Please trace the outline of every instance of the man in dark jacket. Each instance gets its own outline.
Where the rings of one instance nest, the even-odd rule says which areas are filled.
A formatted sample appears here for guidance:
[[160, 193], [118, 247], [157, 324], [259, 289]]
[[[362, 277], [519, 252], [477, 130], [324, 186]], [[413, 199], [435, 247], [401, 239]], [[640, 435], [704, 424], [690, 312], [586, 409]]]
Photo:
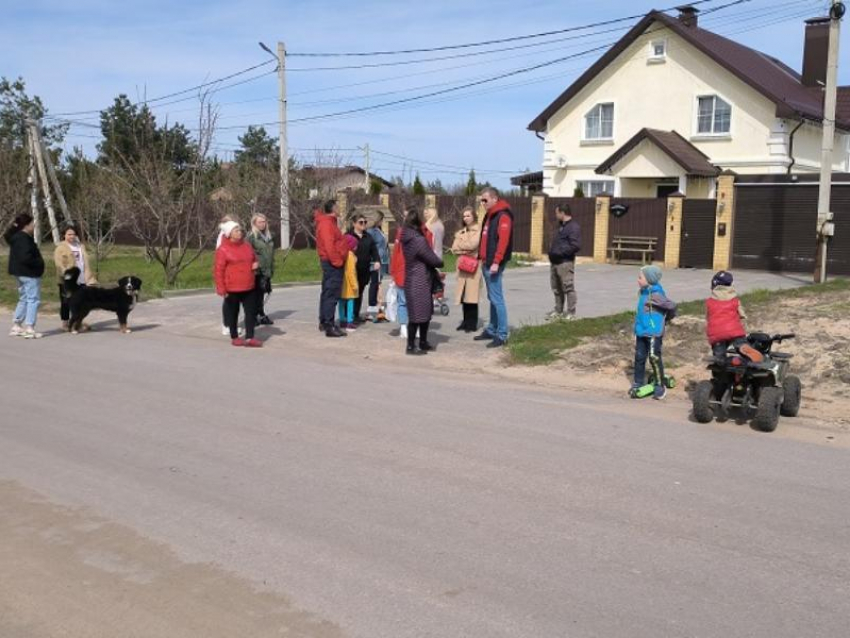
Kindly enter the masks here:
[[[547, 315], [548, 320], [563, 318], [569, 320], [575, 319], [577, 298], [574, 284], [575, 264], [575, 258], [580, 249], [581, 239], [580, 226], [572, 217], [569, 205], [558, 205], [555, 209], [555, 213], [558, 224], [549, 250], [550, 268], [550, 281], [555, 300], [554, 310]], [[564, 312], [565, 298], [567, 306], [566, 316]]]
[[493, 348], [504, 346], [508, 337], [508, 314], [502, 284], [504, 270], [512, 255], [513, 229], [513, 215], [507, 202], [499, 197], [497, 191], [489, 186], [482, 191], [480, 199], [486, 210], [486, 215], [483, 222], [479, 253], [490, 306], [490, 322], [481, 334], [474, 338], [480, 341], [491, 341], [486, 347]]
[[330, 200], [324, 204], [324, 211], [316, 210], [314, 217], [316, 232], [317, 253], [322, 267], [322, 284], [320, 300], [319, 329], [329, 337], [342, 337], [347, 335], [335, 324], [334, 317], [342, 286], [345, 261], [349, 251], [347, 243], [339, 227], [336, 200]]

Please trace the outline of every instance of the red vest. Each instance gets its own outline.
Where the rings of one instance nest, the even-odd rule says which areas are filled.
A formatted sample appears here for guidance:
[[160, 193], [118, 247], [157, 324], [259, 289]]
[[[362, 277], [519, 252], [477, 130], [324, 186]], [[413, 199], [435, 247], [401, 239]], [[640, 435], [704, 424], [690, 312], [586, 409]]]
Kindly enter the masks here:
[[727, 341], [747, 336], [739, 314], [739, 299], [735, 298], [727, 300], [721, 300], [710, 298], [706, 300], [707, 321], [706, 331], [709, 342], [713, 345], [722, 341]]

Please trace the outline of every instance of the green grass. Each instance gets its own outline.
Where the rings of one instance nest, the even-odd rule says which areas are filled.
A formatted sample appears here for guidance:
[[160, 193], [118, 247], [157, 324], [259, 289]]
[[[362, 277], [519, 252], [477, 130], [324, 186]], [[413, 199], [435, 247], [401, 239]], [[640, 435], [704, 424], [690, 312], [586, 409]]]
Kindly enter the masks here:
[[[545, 365], [557, 360], [559, 353], [577, 346], [586, 339], [611, 335], [622, 330], [632, 331], [634, 312], [623, 312], [617, 314], [568, 322], [556, 322], [535, 326], [525, 326], [513, 332], [508, 345], [509, 358], [511, 363], [523, 365]], [[757, 290], [741, 295], [742, 304], [748, 309], [773, 303], [781, 299], [800, 298], [815, 295], [850, 291], [850, 279], [834, 279], [824, 284], [810, 285], [798, 288], [781, 290]], [[682, 302], [678, 307], [679, 315], [701, 316], [704, 312], [704, 300]]]
[[[98, 280], [105, 285], [115, 282], [124, 275], [133, 274], [143, 279], [142, 299], [160, 297], [167, 288], [163, 269], [158, 263], [145, 260], [143, 249], [132, 247], [117, 247], [98, 266]], [[284, 265], [282, 252], [276, 253], [276, 269], [274, 283], [286, 283], [320, 281], [321, 271], [315, 250], [292, 250]], [[213, 251], [207, 251], [181, 273], [173, 290], [182, 290], [212, 287]], [[42, 298], [48, 308], [58, 303], [58, 289], [52, 259], [52, 251], [45, 245], [44, 252], [46, 267], [42, 288]], [[15, 306], [18, 297], [14, 280], [7, 273], [7, 257], [3, 255], [0, 259], [0, 305]]]

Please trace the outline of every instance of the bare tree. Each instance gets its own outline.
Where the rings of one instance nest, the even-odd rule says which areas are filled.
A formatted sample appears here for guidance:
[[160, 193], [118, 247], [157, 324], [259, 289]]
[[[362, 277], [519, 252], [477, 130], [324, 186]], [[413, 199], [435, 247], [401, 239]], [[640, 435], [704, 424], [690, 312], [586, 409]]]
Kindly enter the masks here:
[[0, 228], [5, 229], [17, 215], [30, 210], [30, 187], [28, 183], [29, 161], [23, 149], [14, 147], [10, 144], [5, 144], [0, 141]]
[[168, 286], [174, 286], [181, 272], [200, 257], [214, 236], [218, 221], [210, 203], [210, 195], [213, 189], [208, 176], [208, 156], [218, 112], [208, 101], [206, 93], [199, 95], [200, 103], [197, 133], [189, 162], [175, 165], [168, 135], [161, 135], [154, 143], [140, 144], [138, 157], [132, 160], [123, 158], [119, 166], [110, 170], [114, 195], [120, 203], [120, 220], [133, 235], [142, 242], [147, 257], [162, 266]]
[[76, 211], [76, 217], [80, 220], [87, 245], [93, 253], [95, 261], [95, 268], [98, 273], [101, 260], [106, 258], [114, 245], [116, 233], [121, 227], [122, 218], [117, 212], [121, 202], [116, 196], [116, 190], [113, 185], [113, 177], [93, 163], [83, 160], [79, 164], [77, 176], [77, 188], [70, 202], [72, 210]]

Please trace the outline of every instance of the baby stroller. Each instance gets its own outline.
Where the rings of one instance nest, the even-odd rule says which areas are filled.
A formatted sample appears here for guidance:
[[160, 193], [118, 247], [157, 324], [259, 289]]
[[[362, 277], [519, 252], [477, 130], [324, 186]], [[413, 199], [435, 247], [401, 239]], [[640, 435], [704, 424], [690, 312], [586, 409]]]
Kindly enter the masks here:
[[450, 308], [445, 299], [445, 285], [446, 273], [434, 269], [432, 272], [432, 294], [434, 309], [439, 311], [442, 316], [448, 316], [450, 312]]

